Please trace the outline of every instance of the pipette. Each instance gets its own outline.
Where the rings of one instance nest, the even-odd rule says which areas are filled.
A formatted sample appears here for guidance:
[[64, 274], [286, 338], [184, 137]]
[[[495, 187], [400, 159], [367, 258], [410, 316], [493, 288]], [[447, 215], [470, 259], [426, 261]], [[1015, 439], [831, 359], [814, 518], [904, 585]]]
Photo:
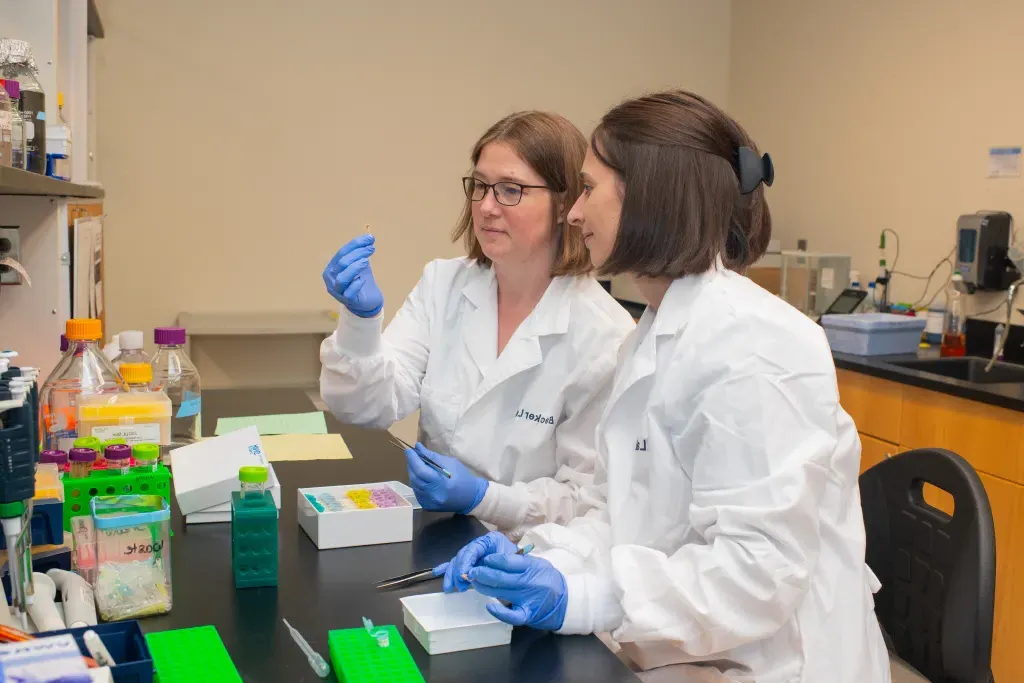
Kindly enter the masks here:
[[306, 656], [310, 665], [317, 675], [322, 678], [326, 678], [330, 672], [330, 668], [324, 658], [313, 649], [297, 630], [292, 627], [285, 618], [283, 619], [284, 624], [288, 628], [290, 635]]

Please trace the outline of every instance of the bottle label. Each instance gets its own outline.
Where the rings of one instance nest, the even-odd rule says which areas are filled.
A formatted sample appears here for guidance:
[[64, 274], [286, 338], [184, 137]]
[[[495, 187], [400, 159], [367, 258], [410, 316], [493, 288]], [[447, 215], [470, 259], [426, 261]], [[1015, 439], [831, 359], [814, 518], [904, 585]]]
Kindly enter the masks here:
[[31, 139], [35, 137], [35, 124], [31, 120], [27, 119], [25, 121], [25, 134], [26, 138]]
[[191, 417], [197, 415], [201, 412], [201, 396], [192, 391], [185, 391], [183, 395], [183, 399], [175, 416], [177, 418], [182, 418]]
[[104, 441], [116, 438], [123, 438], [128, 445], [133, 445], [141, 443], [161, 443], [160, 425], [156, 423], [106, 426], [93, 426], [91, 435]]
[[9, 130], [12, 128], [12, 115], [10, 111], [4, 111], [0, 110], [0, 129]]
[[77, 430], [76, 411], [74, 406], [69, 406], [52, 411], [48, 406], [43, 407], [43, 421], [46, 432], [49, 436], [48, 443], [57, 445], [55, 447], [66, 451], [72, 447], [73, 441], [78, 437]]

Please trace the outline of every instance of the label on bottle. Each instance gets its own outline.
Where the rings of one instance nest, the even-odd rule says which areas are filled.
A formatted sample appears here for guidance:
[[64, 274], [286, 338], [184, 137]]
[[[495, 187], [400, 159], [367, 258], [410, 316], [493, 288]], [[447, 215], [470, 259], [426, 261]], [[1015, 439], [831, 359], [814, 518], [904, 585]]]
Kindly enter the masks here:
[[108, 441], [115, 438], [122, 438], [129, 446], [141, 443], [152, 443], [159, 444], [161, 440], [160, 425], [156, 423], [103, 426], [93, 427], [91, 435], [103, 441]]
[[12, 115], [10, 111], [6, 111], [0, 110], [0, 129], [10, 130], [12, 126]]
[[65, 451], [69, 450], [78, 436], [77, 429], [76, 410], [74, 406], [67, 406], [52, 411], [47, 405], [43, 407], [43, 425], [47, 434], [46, 442], [48, 448], [58, 448]]
[[35, 127], [34, 123], [30, 120], [24, 120], [25, 132], [25, 136], [27, 140], [33, 139], [35, 135]]
[[177, 418], [182, 418], [191, 417], [197, 415], [201, 412], [201, 396], [192, 391], [185, 391], [183, 394], [183, 399], [175, 416]]

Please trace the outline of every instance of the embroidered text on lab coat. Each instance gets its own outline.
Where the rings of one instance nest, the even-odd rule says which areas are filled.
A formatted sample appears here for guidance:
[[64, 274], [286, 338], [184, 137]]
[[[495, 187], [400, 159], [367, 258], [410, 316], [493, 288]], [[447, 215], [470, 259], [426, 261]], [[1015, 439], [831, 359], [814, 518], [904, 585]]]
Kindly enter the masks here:
[[645, 438], [643, 439], [638, 439], [636, 442], [635, 451], [642, 451], [647, 452], [647, 439]]
[[553, 416], [545, 416], [529, 412], [524, 409], [520, 409], [516, 414], [515, 417], [536, 422], [543, 424], [548, 424], [555, 425], [555, 420]]

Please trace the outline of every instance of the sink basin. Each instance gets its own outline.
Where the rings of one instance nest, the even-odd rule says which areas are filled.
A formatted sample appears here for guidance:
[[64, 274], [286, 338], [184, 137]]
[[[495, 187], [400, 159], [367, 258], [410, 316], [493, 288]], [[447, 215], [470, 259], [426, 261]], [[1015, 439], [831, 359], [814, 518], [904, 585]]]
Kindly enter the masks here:
[[989, 359], [973, 357], [960, 357], [954, 358], [924, 359], [892, 362], [893, 365], [928, 373], [980, 384], [1013, 383], [1024, 383], [1024, 366], [1003, 362], [996, 362], [990, 372], [986, 373], [985, 368]]

